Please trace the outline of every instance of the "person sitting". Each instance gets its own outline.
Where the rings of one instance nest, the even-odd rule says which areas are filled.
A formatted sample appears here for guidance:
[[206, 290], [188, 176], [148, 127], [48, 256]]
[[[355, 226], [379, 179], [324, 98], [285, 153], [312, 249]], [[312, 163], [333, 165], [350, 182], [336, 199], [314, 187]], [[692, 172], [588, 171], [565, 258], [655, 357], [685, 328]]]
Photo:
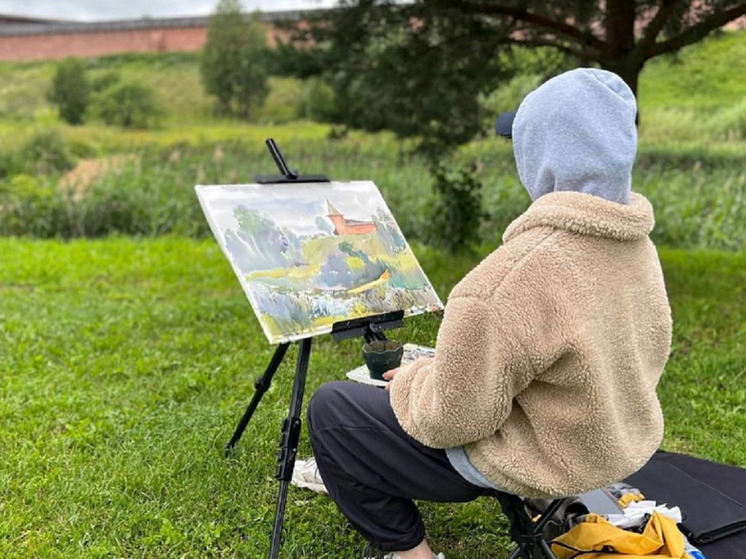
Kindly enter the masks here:
[[571, 496], [621, 480], [641, 468], [660, 445], [664, 421], [655, 389], [669, 356], [672, 330], [671, 313], [657, 251], [649, 236], [655, 222], [652, 206], [644, 196], [631, 192], [631, 175], [637, 146], [636, 101], [630, 89], [615, 73], [583, 68], [567, 72], [546, 82], [522, 100], [511, 126], [517, 172], [533, 203], [505, 230], [502, 245], [469, 272], [450, 292], [432, 359], [421, 359], [386, 373], [387, 390], [348, 382], [325, 383], [311, 398], [307, 415], [311, 443], [322, 479], [340, 511], [371, 545], [397, 559], [430, 559], [434, 556], [425, 537], [425, 528], [414, 500], [465, 502], [498, 490], [526, 497]]

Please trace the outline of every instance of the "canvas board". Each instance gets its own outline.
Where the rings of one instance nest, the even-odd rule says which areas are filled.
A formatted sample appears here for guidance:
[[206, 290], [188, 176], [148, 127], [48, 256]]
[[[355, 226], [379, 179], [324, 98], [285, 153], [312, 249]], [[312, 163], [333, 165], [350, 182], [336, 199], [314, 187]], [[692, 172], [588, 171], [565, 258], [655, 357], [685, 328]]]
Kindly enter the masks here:
[[376, 185], [371, 181], [277, 184], [196, 185], [196, 193], [214, 235], [237, 276], [270, 343], [283, 343], [330, 332], [335, 322], [401, 310], [408, 316], [442, 309], [443, 305], [413, 253]]

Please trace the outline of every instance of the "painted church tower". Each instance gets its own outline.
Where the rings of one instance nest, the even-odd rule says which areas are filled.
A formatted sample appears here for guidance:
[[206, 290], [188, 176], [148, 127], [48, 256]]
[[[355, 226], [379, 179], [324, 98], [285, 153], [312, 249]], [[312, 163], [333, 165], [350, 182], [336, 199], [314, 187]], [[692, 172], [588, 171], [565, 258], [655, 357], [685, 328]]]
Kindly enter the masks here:
[[375, 232], [375, 224], [372, 222], [366, 222], [346, 219], [343, 214], [334, 207], [327, 198], [328, 213], [327, 216], [332, 222], [334, 226], [334, 231], [335, 235], [358, 235]]

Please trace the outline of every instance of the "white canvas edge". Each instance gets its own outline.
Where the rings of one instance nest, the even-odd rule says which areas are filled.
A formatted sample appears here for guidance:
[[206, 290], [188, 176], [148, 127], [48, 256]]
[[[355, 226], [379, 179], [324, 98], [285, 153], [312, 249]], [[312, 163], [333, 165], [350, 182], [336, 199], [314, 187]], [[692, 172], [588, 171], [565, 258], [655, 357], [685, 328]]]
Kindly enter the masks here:
[[[242, 289], [249, 300], [252, 310], [256, 316], [255, 310], [258, 306], [249, 289], [245, 282], [241, 280], [241, 272], [226, 248], [224, 242], [223, 235], [208, 209], [206, 203], [200, 194], [202, 190], [210, 188], [216, 188], [222, 185], [196, 185], [195, 190], [204, 215], [207, 220], [214, 237], [224, 256], [228, 261]], [[263, 332], [271, 344], [279, 344], [296, 340], [286, 340], [282, 338], [276, 339], [271, 334], [257, 315], [257, 320]]]
[[[259, 307], [246, 283], [241, 278], [241, 273], [225, 246], [222, 233], [209, 212], [205, 202], [200, 194], [202, 190], [221, 188], [229, 186], [249, 186], [259, 183], [242, 183], [238, 184], [214, 185], [194, 185], [198, 200], [212, 232], [221, 250], [228, 261], [251, 305], [253, 311]], [[298, 334], [285, 337], [273, 337], [255, 311], [255, 316], [270, 344], [277, 344], [288, 343], [325, 334], [332, 333], [333, 326], [322, 328], [306, 334]], [[437, 292], [432, 285], [429, 278], [425, 272], [406, 238], [402, 235], [405, 239], [406, 247], [414, 257], [427, 283], [439, 304], [439, 310], [443, 310], [444, 306]], [[372, 181], [329, 181], [340, 184], [372, 184], [381, 196], [398, 230], [401, 231], [399, 224], [377, 185]], [[405, 313], [405, 317], [423, 314], [427, 311], [419, 308], [408, 314]], [[260, 186], [267, 186], [276, 185], [280, 187], [288, 183], [267, 183]], [[365, 318], [365, 316], [377, 316], [376, 313], [356, 318]]]

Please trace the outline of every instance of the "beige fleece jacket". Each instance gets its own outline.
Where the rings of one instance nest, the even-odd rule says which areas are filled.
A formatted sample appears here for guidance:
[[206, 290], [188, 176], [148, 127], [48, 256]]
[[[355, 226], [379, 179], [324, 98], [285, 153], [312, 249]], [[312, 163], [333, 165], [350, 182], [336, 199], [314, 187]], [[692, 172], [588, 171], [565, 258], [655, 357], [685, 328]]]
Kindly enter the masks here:
[[648, 236], [654, 225], [653, 209], [645, 197], [633, 193], [628, 206], [578, 192], [553, 192], [541, 197], [504, 232], [504, 244], [480, 263], [451, 292], [437, 339], [435, 357], [401, 367], [390, 386], [392, 408], [405, 431], [423, 444], [439, 448], [464, 446], [472, 464], [494, 483], [520, 495], [534, 497], [573, 495], [621, 480], [644, 465], [658, 447], [663, 433], [663, 418], [655, 390], [669, 354], [672, 328], [670, 309], [657, 253]]

